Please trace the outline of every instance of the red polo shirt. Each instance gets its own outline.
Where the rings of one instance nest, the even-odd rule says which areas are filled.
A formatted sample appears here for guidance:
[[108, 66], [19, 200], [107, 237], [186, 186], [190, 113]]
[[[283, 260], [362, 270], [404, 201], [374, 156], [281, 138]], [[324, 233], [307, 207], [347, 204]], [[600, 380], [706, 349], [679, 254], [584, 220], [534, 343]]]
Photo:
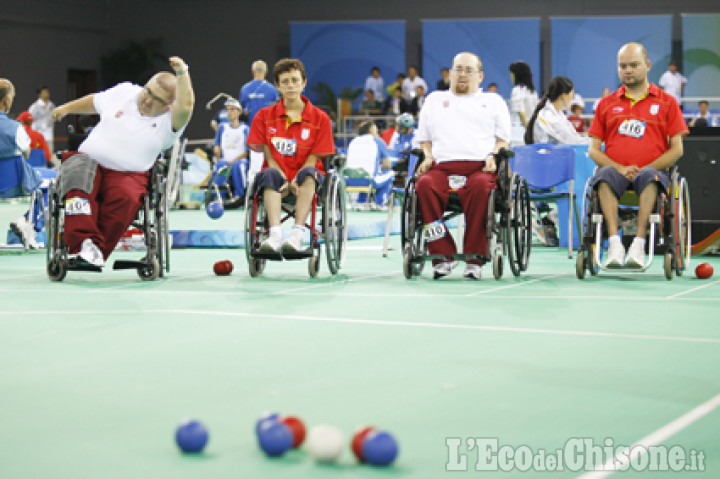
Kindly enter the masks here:
[[674, 97], [662, 90], [651, 82], [647, 94], [636, 101], [627, 96], [624, 85], [616, 91], [600, 100], [589, 130], [589, 135], [601, 139], [605, 144], [605, 153], [614, 161], [624, 166], [633, 165], [643, 167], [649, 164], [669, 149], [669, 139], [678, 134], [687, 135], [689, 131]]
[[[283, 170], [288, 180], [292, 180], [303, 166], [309, 155], [317, 155], [321, 157], [333, 155], [335, 151], [331, 122], [327, 114], [313, 105], [307, 98], [302, 96], [305, 105], [300, 120], [291, 123], [289, 118], [285, 111], [282, 99], [274, 105], [261, 109], [254, 118], [250, 130], [247, 142], [248, 146], [256, 151], [263, 151], [263, 146], [267, 144], [273, 157]], [[322, 162], [319, 158], [315, 165], [318, 170], [323, 171]], [[264, 161], [263, 169], [268, 167], [267, 161]]]

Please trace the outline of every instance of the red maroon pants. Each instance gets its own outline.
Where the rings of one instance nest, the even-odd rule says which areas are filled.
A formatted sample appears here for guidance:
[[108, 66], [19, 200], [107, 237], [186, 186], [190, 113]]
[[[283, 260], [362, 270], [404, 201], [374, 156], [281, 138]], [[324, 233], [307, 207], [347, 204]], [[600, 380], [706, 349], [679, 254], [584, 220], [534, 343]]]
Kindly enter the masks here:
[[102, 252], [105, 259], [109, 257], [120, 239], [135, 218], [142, 204], [149, 182], [150, 172], [130, 172], [111, 170], [98, 165], [94, 181], [92, 194], [88, 194], [81, 190], [70, 190], [67, 194], [66, 199], [81, 198], [88, 200], [90, 207], [89, 214], [79, 214], [65, 215], [64, 239], [70, 254], [79, 252], [82, 242], [87, 238], [91, 238]]
[[[429, 224], [441, 219], [449, 201], [449, 175], [458, 175], [467, 177], [467, 182], [457, 192], [465, 217], [465, 231], [463, 249], [464, 254], [479, 254], [485, 256], [487, 251], [487, 238], [486, 233], [488, 202], [490, 193], [496, 186], [496, 174], [482, 171], [486, 162], [474, 161], [452, 161], [435, 164], [416, 181], [416, 188], [418, 203], [424, 224]], [[457, 252], [455, 243], [448, 230], [444, 237], [427, 243], [430, 254], [448, 256]], [[483, 265], [484, 261], [472, 260], [467, 263]], [[432, 262], [437, 265], [438, 260]]]

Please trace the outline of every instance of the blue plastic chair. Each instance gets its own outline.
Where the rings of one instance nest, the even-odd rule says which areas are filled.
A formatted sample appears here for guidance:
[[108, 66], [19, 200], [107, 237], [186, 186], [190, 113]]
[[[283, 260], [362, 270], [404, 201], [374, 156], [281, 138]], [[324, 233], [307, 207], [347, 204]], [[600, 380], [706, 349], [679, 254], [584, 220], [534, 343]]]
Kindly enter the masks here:
[[40, 148], [32, 148], [29, 157], [27, 161], [31, 166], [36, 167], [46, 167], [47, 165], [44, 149]]
[[541, 201], [555, 203], [561, 200], [568, 200], [568, 257], [572, 259], [573, 241], [573, 235], [572, 222], [574, 214], [576, 226], [581, 232], [576, 195], [574, 189], [575, 167], [575, 149], [569, 145], [564, 145], [541, 143], [539, 144], [517, 146], [513, 150], [515, 155], [511, 162], [511, 168], [526, 180], [529, 188], [531, 201]]

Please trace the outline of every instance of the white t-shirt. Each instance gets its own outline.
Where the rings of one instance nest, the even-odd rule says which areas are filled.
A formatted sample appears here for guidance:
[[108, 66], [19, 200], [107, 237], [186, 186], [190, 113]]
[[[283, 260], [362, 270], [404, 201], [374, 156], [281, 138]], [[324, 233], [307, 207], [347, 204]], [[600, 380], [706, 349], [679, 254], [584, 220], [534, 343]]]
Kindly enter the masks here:
[[184, 130], [186, 125], [176, 132], [172, 130], [171, 114], [169, 110], [160, 116], [152, 117], [141, 115], [137, 102], [143, 87], [126, 82], [94, 95], [94, 106], [101, 120], [79, 147], [79, 151], [90, 156], [103, 166], [114, 170], [142, 172], [147, 171], [151, 168], [160, 152], [170, 148]]
[[512, 90], [510, 100], [511, 124], [512, 128], [511, 133], [511, 137], [513, 144], [524, 144], [523, 138], [525, 131], [525, 127], [522, 123], [519, 113], [523, 112], [527, 122], [534, 112], [538, 102], [538, 97], [537, 92], [531, 91], [524, 85], [515, 85]]
[[410, 77], [406, 77], [403, 81], [402, 86], [403, 95], [405, 99], [410, 100], [416, 96], [416, 86], [422, 86], [426, 94], [428, 92], [428, 88], [425, 80], [418, 75], [414, 79], [410, 79]]
[[575, 144], [590, 144], [591, 138], [581, 136], [562, 112], [558, 112], [549, 100], [538, 114], [533, 129], [533, 138], [536, 143]]
[[457, 95], [449, 91], [436, 91], [428, 95], [420, 115], [416, 137], [418, 142], [432, 142], [432, 153], [436, 162], [459, 160], [484, 161], [495, 148], [497, 138], [510, 142], [510, 116], [506, 103], [498, 94], [479, 92], [469, 95]]
[[215, 145], [220, 145], [222, 153], [222, 160], [231, 161], [236, 159], [247, 151], [246, 142], [248, 131], [248, 126], [244, 123], [240, 123], [238, 127], [233, 127], [228, 123], [223, 123], [218, 126], [218, 131], [216, 135]]
[[687, 78], [677, 71], [673, 73], [668, 70], [660, 77], [658, 84], [668, 93], [672, 96], [680, 103], [682, 87], [687, 83]]

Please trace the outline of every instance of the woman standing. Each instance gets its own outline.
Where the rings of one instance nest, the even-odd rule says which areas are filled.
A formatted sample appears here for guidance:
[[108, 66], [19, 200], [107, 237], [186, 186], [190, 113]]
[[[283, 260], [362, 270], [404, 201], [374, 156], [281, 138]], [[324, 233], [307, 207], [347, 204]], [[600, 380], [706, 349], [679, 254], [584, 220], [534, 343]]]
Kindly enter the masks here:
[[523, 144], [523, 138], [530, 116], [535, 109], [538, 102], [538, 96], [532, 80], [532, 73], [528, 63], [521, 61], [517, 61], [512, 63], [509, 67], [511, 78], [514, 85], [511, 94], [510, 102], [511, 124], [511, 141], [510, 146], [514, 146]]

